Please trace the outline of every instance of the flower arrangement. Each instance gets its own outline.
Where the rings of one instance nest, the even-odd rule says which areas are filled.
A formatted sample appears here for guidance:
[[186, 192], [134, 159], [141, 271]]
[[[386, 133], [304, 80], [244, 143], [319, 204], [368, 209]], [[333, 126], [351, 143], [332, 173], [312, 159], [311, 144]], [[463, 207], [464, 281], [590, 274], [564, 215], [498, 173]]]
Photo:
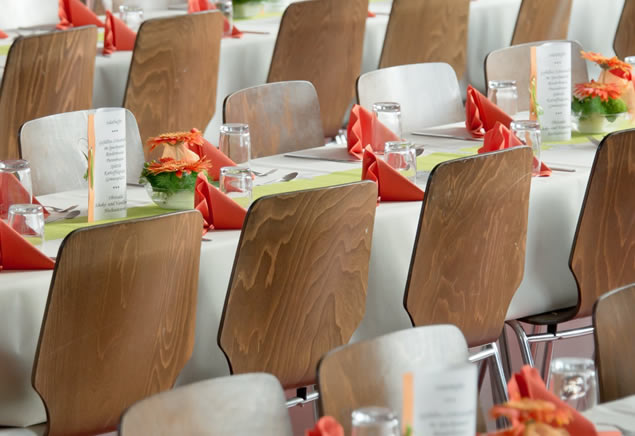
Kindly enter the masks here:
[[570, 410], [563, 408], [557, 408], [552, 402], [523, 398], [510, 401], [501, 405], [495, 406], [491, 409], [490, 413], [493, 418], [506, 417], [510, 422], [512, 426], [494, 433], [490, 433], [491, 436], [566, 436], [569, 434], [566, 430], [562, 428], [570, 422], [572, 418]]

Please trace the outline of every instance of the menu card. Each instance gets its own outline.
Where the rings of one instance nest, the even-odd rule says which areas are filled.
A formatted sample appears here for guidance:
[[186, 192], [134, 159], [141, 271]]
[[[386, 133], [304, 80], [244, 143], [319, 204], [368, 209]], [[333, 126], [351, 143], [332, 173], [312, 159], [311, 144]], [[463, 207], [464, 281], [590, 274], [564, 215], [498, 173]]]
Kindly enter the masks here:
[[127, 217], [126, 170], [126, 141], [125, 108], [113, 108], [111, 109], [99, 109], [89, 116], [88, 123], [88, 140], [89, 144], [88, 155], [89, 196], [88, 215], [88, 222]]
[[532, 85], [535, 80], [535, 89], [531, 89], [537, 105], [535, 109], [541, 128], [541, 134], [543, 141], [562, 141], [571, 139], [571, 92], [572, 88], [571, 67], [571, 44], [567, 42], [561, 43], [548, 43], [531, 48]]
[[419, 436], [474, 436], [476, 429], [477, 405], [477, 369], [475, 365], [467, 363], [450, 367], [440, 367], [422, 368], [414, 373], [405, 374], [403, 379], [404, 383], [402, 413], [402, 420], [404, 431], [410, 426], [413, 434]]

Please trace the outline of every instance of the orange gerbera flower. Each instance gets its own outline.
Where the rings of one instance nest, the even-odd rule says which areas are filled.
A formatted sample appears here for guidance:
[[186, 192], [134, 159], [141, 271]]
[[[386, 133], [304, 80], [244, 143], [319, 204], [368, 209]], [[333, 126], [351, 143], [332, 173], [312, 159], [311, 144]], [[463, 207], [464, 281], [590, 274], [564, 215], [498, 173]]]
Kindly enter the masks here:
[[153, 138], [148, 139], [147, 143], [150, 147], [150, 150], [154, 150], [158, 145], [178, 145], [182, 144], [189, 145], [203, 145], [203, 137], [201, 132], [198, 129], [194, 128], [187, 132], [181, 132], [165, 133]]
[[610, 99], [614, 99], [619, 98], [623, 90], [623, 87], [616, 83], [601, 83], [591, 80], [592, 82], [576, 84], [574, 88], [574, 95], [581, 99], [588, 97], [599, 97], [603, 101], [607, 101]]
[[198, 173], [205, 170], [206, 171], [211, 170], [213, 164], [209, 160], [202, 158], [196, 161], [178, 161], [171, 158], [162, 158], [157, 161], [151, 161], [146, 167], [147, 172], [153, 175], [157, 175], [163, 173], [174, 173], [177, 177], [181, 178], [184, 174], [188, 175], [192, 173]]
[[615, 56], [608, 58], [598, 53], [581, 51], [582, 57], [599, 65], [602, 69], [607, 70], [619, 77], [631, 80], [632, 76], [632, 66], [626, 62], [622, 61]]

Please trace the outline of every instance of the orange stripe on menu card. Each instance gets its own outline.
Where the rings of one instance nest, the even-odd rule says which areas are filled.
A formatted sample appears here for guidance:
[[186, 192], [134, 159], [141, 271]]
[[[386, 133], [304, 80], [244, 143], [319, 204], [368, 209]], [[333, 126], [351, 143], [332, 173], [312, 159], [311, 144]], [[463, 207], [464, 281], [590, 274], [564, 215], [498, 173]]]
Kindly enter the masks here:
[[408, 434], [408, 429], [412, 429], [413, 420], [414, 398], [414, 378], [413, 373], [408, 372], [403, 375], [403, 388], [402, 411], [402, 434]]

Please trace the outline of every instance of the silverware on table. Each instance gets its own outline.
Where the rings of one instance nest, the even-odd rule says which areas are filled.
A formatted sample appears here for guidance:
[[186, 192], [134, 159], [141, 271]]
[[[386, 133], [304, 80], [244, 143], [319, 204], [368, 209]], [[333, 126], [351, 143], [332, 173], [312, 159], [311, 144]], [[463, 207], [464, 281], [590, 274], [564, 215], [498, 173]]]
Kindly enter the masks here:
[[53, 206], [44, 206], [47, 210], [52, 211], [58, 213], [66, 213], [78, 207], [78, 205], [72, 205], [72, 206], [65, 208], [60, 208]]
[[252, 34], [263, 35], [267, 35], [271, 34], [271, 32], [265, 31], [256, 31], [242, 30], [240, 31], [244, 34]]
[[282, 182], [286, 182], [290, 181], [294, 179], [298, 176], [298, 172], [292, 172], [287, 174], [281, 178], [263, 183], [262, 185], [276, 183]]
[[415, 131], [411, 135], [432, 137], [448, 139], [456, 139], [460, 140], [469, 141], [483, 142], [483, 138], [474, 138], [466, 136], [462, 136], [431, 132]]
[[61, 214], [57, 216], [50, 216], [46, 219], [45, 223], [47, 224], [58, 221], [64, 219], [72, 219], [78, 216], [79, 216], [80, 212], [79, 210], [72, 210], [65, 214], [65, 215]]
[[260, 172], [253, 170], [252, 171], [253, 174], [259, 177], [262, 177], [267, 176], [277, 171], [277, 169], [272, 169], [265, 172]]
[[552, 171], [567, 172], [576, 172], [576, 169], [572, 168], [564, 167], [552, 166], [548, 164], [547, 164]]

